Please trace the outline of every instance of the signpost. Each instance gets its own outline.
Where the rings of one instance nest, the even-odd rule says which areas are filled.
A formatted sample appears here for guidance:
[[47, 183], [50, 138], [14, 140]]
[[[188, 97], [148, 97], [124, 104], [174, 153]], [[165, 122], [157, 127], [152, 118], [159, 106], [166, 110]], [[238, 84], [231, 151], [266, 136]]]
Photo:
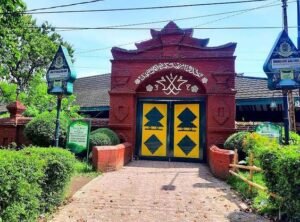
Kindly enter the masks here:
[[284, 121], [285, 133], [285, 144], [289, 144], [289, 140], [290, 116], [292, 120], [292, 128], [296, 128], [295, 127], [294, 103], [291, 89], [300, 89], [300, 53], [291, 40], [288, 35], [287, 8], [287, 0], [282, 0], [283, 6], [283, 18], [284, 30], [281, 31], [268, 57], [267, 58], [263, 68], [268, 77], [268, 88], [271, 90], [283, 90]]
[[74, 153], [77, 154], [83, 154], [86, 150], [88, 155], [89, 151], [89, 139], [90, 129], [91, 125], [90, 122], [82, 120], [75, 120], [70, 123], [68, 130], [67, 143], [66, 147]]
[[55, 141], [54, 146], [59, 147], [59, 132], [60, 124], [59, 120], [61, 107], [61, 101], [64, 95], [71, 95], [73, 92], [73, 83], [76, 79], [76, 73], [73, 67], [73, 65], [67, 49], [63, 46], [60, 46], [48, 70], [46, 75], [48, 86], [48, 94], [52, 94], [57, 96], [57, 115], [56, 120], [55, 137]]

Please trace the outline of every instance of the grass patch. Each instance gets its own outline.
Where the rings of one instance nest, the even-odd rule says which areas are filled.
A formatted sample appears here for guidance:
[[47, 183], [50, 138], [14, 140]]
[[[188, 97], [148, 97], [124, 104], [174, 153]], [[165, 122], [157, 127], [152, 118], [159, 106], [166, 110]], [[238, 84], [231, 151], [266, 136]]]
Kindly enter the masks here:
[[77, 159], [74, 166], [75, 170], [75, 172], [74, 176], [81, 176], [92, 177], [96, 177], [102, 174], [100, 172], [95, 171], [91, 163], [87, 162], [86, 161]]
[[[253, 187], [251, 192], [249, 191], [249, 187], [247, 183], [246, 183], [240, 179], [234, 176], [230, 176], [227, 181], [231, 186], [234, 190], [238, 191], [243, 198], [246, 199], [250, 200], [252, 206], [255, 211], [261, 214], [272, 214], [277, 211], [278, 211], [278, 208], [271, 202], [268, 194], [267, 193], [257, 189]], [[266, 187], [266, 183], [264, 180], [264, 175], [261, 173], [255, 173], [253, 176], [253, 182], [265, 187]], [[238, 174], [246, 178], [250, 177], [249, 176], [249, 172], [247, 171], [240, 171]]]

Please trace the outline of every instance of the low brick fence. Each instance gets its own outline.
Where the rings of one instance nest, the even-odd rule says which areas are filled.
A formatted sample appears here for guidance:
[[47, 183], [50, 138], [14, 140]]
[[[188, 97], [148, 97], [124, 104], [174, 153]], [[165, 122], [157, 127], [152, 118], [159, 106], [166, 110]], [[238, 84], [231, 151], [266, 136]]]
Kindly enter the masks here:
[[[10, 115], [10, 117], [6, 118], [0, 118], [0, 146], [7, 146], [12, 143], [14, 142], [15, 143], [19, 146], [24, 145], [29, 145], [30, 141], [25, 137], [23, 132], [25, 127], [27, 123], [31, 121], [33, 119], [30, 117], [25, 117], [21, 114], [26, 110], [26, 107], [22, 104], [17, 101], [7, 106], [7, 110], [9, 111]], [[107, 119], [85, 118], [85, 120], [90, 121], [91, 121], [92, 129], [93, 130], [98, 128], [107, 127], [108, 125], [109, 120]]]

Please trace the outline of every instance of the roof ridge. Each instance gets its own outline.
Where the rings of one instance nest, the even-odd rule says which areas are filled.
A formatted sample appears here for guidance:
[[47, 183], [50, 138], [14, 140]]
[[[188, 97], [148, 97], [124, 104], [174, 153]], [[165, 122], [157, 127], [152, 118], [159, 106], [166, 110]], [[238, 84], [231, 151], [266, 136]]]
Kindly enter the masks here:
[[235, 77], [239, 78], [243, 78], [254, 79], [265, 80], [269, 79], [266, 77], [262, 77], [248, 76], [244, 76], [238, 75]]
[[[90, 78], [95, 77], [107, 75], [111, 75], [111, 73], [106, 73], [102, 74], [98, 74], [90, 76], [81, 77], [77, 78], [77, 80], [80, 79]], [[75, 81], [76, 83], [76, 80]]]

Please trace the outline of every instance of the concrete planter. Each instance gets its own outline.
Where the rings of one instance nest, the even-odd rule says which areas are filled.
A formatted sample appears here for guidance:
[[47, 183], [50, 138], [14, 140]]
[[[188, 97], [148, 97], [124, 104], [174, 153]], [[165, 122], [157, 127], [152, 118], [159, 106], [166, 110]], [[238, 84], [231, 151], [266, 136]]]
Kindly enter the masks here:
[[214, 176], [221, 179], [227, 179], [230, 174], [229, 173], [229, 163], [230, 165], [233, 161], [234, 151], [230, 150], [221, 149], [216, 146], [217, 145], [212, 145], [209, 149], [209, 165], [210, 169]]
[[128, 142], [112, 146], [94, 146], [92, 152], [92, 159], [93, 165], [96, 169], [98, 171], [104, 172], [115, 171], [120, 169], [127, 163], [132, 160], [132, 145]]

